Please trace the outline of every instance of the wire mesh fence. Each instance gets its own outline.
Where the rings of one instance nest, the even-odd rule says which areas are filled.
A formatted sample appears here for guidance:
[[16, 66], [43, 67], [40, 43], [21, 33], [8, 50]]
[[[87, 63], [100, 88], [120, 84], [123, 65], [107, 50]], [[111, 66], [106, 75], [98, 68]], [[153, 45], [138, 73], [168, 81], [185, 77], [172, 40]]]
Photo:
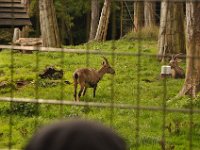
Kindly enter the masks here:
[[[60, 48], [55, 48], [31, 46], [0, 45], [0, 49], [3, 49], [0, 57], [1, 61], [0, 66], [1, 88], [0, 90], [1, 112], [0, 149], [23, 149], [23, 147], [31, 136], [39, 127], [52, 121], [58, 119], [80, 118], [91, 119], [102, 122], [112, 127], [124, 137], [128, 145], [129, 149], [170, 149], [199, 149], [199, 127], [200, 123], [199, 119], [200, 110], [198, 106], [198, 100], [189, 97], [177, 98], [176, 95], [180, 90], [184, 80], [176, 80], [168, 77], [164, 78], [160, 77], [160, 68], [162, 64], [158, 61], [157, 48], [157, 41], [143, 38], [143, 34], [139, 29], [135, 39], [125, 39], [120, 41], [116, 40], [116, 34], [119, 24], [116, 24], [116, 9], [119, 7], [113, 7], [111, 15], [111, 41], [99, 43], [93, 42], [84, 44], [77, 47], [71, 46]], [[100, 64], [102, 60], [101, 56], [105, 56], [115, 70], [116, 75], [106, 75], [98, 84], [96, 97], [92, 98], [92, 91], [89, 89], [86, 95], [81, 98], [79, 102], [75, 101], [73, 95], [74, 89], [72, 76], [74, 71], [79, 68], [100, 68]], [[41, 78], [41, 74], [47, 66], [51, 66], [63, 71], [63, 77], [59, 79], [45, 79]], [[198, 59], [191, 56], [186, 56], [189, 58]], [[115, 1], [113, 5], [120, 2]], [[19, 53], [19, 51], [24, 51], [24, 53]], [[183, 59], [186, 55], [182, 55]], [[90, 26], [88, 21], [87, 26]]]

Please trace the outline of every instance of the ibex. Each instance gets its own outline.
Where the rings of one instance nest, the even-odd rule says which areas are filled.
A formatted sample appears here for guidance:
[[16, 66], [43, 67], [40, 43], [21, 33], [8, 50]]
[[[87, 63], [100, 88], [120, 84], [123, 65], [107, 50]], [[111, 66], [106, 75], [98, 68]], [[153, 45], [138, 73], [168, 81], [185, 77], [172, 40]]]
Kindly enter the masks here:
[[[81, 68], [76, 70], [73, 75], [74, 83], [74, 97], [75, 101], [79, 101], [82, 94], [84, 96], [86, 92], [87, 88], [91, 87], [92, 89], [93, 87], [93, 97], [95, 97], [95, 94], [98, 82], [99, 82], [106, 73], [111, 74], [115, 74], [115, 70], [111, 67], [108, 61], [105, 57], [103, 57], [104, 61], [102, 63], [102, 67], [98, 70], [97, 70], [90, 68]], [[80, 86], [80, 90], [78, 94], [78, 100], [77, 97], [77, 89], [78, 83]]]
[[178, 65], [178, 62], [177, 57], [181, 54], [178, 54], [174, 56], [173, 54], [172, 57], [169, 63], [169, 66], [171, 66], [172, 72], [172, 77], [175, 78], [185, 78], [185, 74], [183, 69]]

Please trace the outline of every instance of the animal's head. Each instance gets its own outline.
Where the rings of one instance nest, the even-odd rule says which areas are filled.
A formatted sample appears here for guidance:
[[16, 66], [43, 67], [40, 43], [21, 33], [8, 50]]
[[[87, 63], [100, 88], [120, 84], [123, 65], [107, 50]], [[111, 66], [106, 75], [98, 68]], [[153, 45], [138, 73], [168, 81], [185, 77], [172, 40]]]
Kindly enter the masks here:
[[105, 71], [105, 73], [114, 74], [115, 74], [115, 70], [111, 67], [108, 61], [105, 57], [101, 57], [105, 60], [102, 62], [102, 65]]
[[173, 68], [177, 66], [178, 66], [179, 60], [178, 62], [178, 58], [177, 57], [181, 54], [176, 54], [178, 55], [172, 55], [171, 60], [169, 62], [169, 66], [171, 66]]

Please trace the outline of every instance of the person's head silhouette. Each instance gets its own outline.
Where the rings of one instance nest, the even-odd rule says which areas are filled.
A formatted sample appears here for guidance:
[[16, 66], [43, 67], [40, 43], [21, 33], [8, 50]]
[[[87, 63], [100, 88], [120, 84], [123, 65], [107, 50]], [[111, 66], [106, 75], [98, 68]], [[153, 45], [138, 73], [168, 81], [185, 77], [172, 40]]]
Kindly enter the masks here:
[[47, 126], [38, 131], [32, 138], [28, 144], [25, 148], [25, 150], [126, 150], [126, 145], [122, 138], [120, 137], [110, 129], [98, 123], [90, 122], [91, 121], [76, 120], [72, 120], [70, 121], [64, 121]]

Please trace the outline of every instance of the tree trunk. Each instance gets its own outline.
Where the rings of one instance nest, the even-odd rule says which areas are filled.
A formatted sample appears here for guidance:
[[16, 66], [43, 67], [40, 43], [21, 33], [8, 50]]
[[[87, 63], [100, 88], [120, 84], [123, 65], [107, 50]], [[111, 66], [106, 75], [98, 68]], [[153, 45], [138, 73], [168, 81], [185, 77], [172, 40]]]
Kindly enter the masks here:
[[145, 27], [151, 27], [156, 25], [156, 3], [154, 2], [145, 2], [144, 5], [144, 13], [145, 23]]
[[105, 0], [104, 3], [104, 5], [102, 9], [101, 15], [98, 26], [95, 38], [96, 41], [105, 41], [106, 39], [108, 26], [110, 14], [111, 4], [111, 0]]
[[162, 1], [161, 6], [161, 15], [160, 24], [159, 39], [158, 44], [159, 46], [159, 50], [158, 55], [162, 57], [158, 57], [162, 60], [164, 60], [164, 56], [165, 56], [168, 54], [181, 53], [185, 53], [185, 45], [184, 22], [184, 18], [183, 3], [179, 2], [174, 2]]
[[186, 28], [187, 52], [187, 56], [186, 77], [185, 82], [182, 89], [179, 94], [179, 96], [188, 95], [193, 96], [191, 97], [196, 97], [197, 92], [199, 92], [200, 90], [200, 23], [199, 25], [200, 19], [199, 11], [200, 9], [200, 2], [187, 2], [186, 7]]
[[141, 29], [144, 25], [144, 2], [140, 1], [135, 1], [134, 4], [134, 31], [136, 32], [140, 30], [141, 30]]
[[61, 47], [60, 39], [59, 34], [57, 22], [55, 11], [53, 0], [39, 0], [40, 18], [40, 23], [41, 33], [43, 41], [43, 46], [48, 47]]
[[89, 41], [90, 41], [94, 40], [96, 33], [98, 25], [99, 17], [99, 1], [97, 0], [91, 0], [91, 19], [90, 30]]
[[30, 27], [28, 26], [24, 26], [21, 31], [21, 37], [24, 38], [28, 38], [29, 36]]
[[17, 39], [18, 40], [20, 37], [21, 39], [21, 32], [19, 28], [14, 28], [13, 38], [12, 42], [15, 43]]

